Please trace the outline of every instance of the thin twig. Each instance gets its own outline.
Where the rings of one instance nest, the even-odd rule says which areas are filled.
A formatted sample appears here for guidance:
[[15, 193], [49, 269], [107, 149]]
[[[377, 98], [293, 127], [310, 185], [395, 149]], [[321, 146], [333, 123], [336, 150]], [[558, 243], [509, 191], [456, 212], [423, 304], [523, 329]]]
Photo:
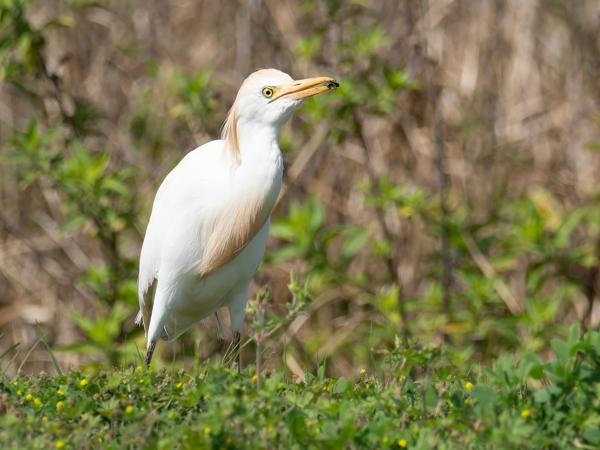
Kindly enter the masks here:
[[18, 377], [18, 374], [19, 376], [23, 367], [26, 363], [29, 357], [32, 353], [33, 351], [41, 341], [38, 337], [38, 339], [34, 344], [33, 344], [25, 355], [18, 368], [16, 373]]
[[54, 367], [58, 375], [63, 375], [63, 373], [53, 352], [51, 348], [47, 342], [43, 333], [41, 329], [40, 328], [38, 323], [35, 323], [37, 331], [38, 329], [39, 334], [39, 338], [46, 348], [47, 351], [52, 361]]
[[257, 391], [259, 391], [261, 387], [261, 355], [262, 345], [261, 338], [260, 336], [256, 336], [255, 340], [256, 344], [256, 355], [255, 359], [256, 373], [256, 387]]
[[504, 302], [509, 310], [514, 315], [519, 314], [523, 309], [520, 303], [502, 279], [498, 277], [492, 265], [479, 249], [474, 240], [468, 235], [464, 233], [460, 234], [471, 256], [478, 267], [481, 271], [488, 279], [493, 280], [493, 287]]

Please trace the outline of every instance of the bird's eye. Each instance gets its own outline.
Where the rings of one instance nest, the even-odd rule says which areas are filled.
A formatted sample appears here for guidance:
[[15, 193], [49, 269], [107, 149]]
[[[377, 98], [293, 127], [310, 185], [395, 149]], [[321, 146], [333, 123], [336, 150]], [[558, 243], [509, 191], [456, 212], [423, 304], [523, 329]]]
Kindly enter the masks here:
[[267, 98], [271, 98], [272, 97], [274, 92], [272, 88], [270, 87], [266, 87], [262, 89], [262, 95]]

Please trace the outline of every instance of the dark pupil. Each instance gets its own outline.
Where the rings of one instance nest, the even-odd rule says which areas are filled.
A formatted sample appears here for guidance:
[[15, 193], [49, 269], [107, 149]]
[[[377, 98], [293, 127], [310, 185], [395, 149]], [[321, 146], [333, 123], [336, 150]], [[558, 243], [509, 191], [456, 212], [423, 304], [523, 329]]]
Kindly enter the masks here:
[[272, 91], [270, 89], [266, 89], [265, 91], [265, 95], [267, 96], [271, 96], [272, 95]]

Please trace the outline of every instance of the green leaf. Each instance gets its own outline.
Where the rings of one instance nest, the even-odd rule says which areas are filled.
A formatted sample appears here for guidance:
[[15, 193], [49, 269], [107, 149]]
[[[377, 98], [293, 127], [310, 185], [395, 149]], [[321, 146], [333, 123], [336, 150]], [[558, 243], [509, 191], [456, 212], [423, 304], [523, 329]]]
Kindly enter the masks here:
[[343, 377], [339, 378], [335, 386], [334, 391], [337, 393], [343, 393], [347, 391], [351, 386], [349, 382]]
[[320, 382], [321, 382], [324, 380], [325, 376], [325, 365], [324, 363], [320, 365], [319, 366], [317, 372], [317, 377]]
[[429, 386], [426, 391], [425, 396], [425, 405], [428, 411], [431, 412], [434, 410], [437, 405], [438, 401], [438, 394], [436, 390], [431, 386]]
[[566, 341], [557, 338], [553, 338], [551, 342], [552, 348], [557, 357], [561, 362], [565, 362], [569, 360], [570, 346]]
[[580, 340], [581, 332], [581, 328], [579, 324], [575, 323], [569, 328], [568, 339], [569, 345], [572, 346], [576, 345]]
[[572, 234], [576, 227], [581, 223], [582, 219], [586, 216], [587, 212], [585, 209], [577, 209], [567, 215], [556, 232], [553, 241], [554, 245], [558, 248], [566, 248], [568, 245]]
[[307, 204], [307, 212], [310, 214], [309, 227], [310, 230], [319, 230], [325, 223], [326, 214], [323, 205], [317, 197], [312, 197]]
[[595, 445], [600, 445], [600, 429], [596, 428], [592, 429], [584, 430], [583, 434], [584, 438], [589, 442]]
[[366, 227], [356, 227], [346, 233], [347, 237], [343, 244], [341, 253], [343, 258], [347, 260], [352, 258], [355, 256], [366, 246], [370, 236], [370, 230]]
[[284, 240], [293, 241], [297, 234], [295, 228], [289, 223], [285, 222], [282, 220], [278, 220], [271, 225], [270, 230], [271, 234], [276, 237]]
[[550, 394], [547, 389], [540, 389], [534, 393], [534, 398], [536, 402], [541, 403], [548, 402], [551, 398]]
[[534, 379], [539, 380], [543, 378], [544, 374], [544, 367], [540, 364], [539, 364], [532, 367], [529, 372], [529, 376]]
[[483, 385], [477, 384], [472, 389], [471, 393], [472, 397], [476, 399], [480, 404], [484, 405], [489, 405], [494, 403], [497, 399], [497, 395], [495, 391], [491, 388], [487, 386]]
[[61, 223], [60, 227], [60, 231], [64, 233], [71, 230], [79, 228], [89, 221], [88, 217], [81, 215], [76, 215], [67, 219]]
[[287, 425], [289, 430], [294, 437], [296, 439], [302, 442], [307, 434], [306, 430], [306, 426], [304, 417], [298, 409], [294, 408], [287, 416]]
[[114, 177], [108, 177], [102, 180], [102, 184], [103, 188], [116, 193], [124, 196], [129, 193], [129, 188], [121, 181]]

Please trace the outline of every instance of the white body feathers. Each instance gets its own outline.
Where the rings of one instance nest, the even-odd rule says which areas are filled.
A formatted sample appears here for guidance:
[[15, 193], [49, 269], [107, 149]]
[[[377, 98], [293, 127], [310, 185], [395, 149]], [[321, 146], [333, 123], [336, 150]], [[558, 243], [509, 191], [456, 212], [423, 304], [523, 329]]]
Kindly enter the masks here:
[[[203, 263], [204, 250], [213, 233], [221, 231], [211, 229], [211, 225], [219, 214], [239, 215], [244, 209], [244, 203], [258, 199], [270, 213], [275, 204], [280, 189], [283, 166], [281, 155], [277, 143], [265, 136], [258, 155], [246, 155], [238, 166], [232, 161], [223, 140], [213, 141], [190, 152], [167, 176], [158, 191], [146, 233], [140, 259], [139, 293], [141, 310], [152, 307], [152, 313], [146, 332], [149, 341], [160, 338], [173, 339], [185, 332], [190, 326], [224, 306], [229, 307], [233, 329], [239, 330], [243, 322], [249, 284], [263, 257], [268, 233], [268, 219], [261, 225], [259, 230], [236, 256], [217, 270], [203, 277], [198, 274]], [[156, 279], [152, 306], [146, 294]]]

